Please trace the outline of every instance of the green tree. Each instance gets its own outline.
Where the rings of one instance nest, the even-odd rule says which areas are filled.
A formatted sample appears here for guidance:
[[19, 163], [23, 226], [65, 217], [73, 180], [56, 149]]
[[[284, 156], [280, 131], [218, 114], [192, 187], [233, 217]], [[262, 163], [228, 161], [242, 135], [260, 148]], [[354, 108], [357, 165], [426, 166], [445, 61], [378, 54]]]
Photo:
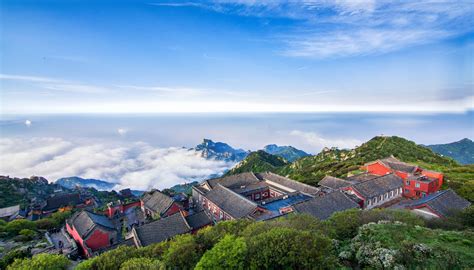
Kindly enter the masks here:
[[72, 216], [72, 211], [66, 211], [62, 212], [58, 211], [58, 212], [53, 213], [50, 218], [55, 222], [57, 227], [63, 226], [61, 225], [64, 224], [65, 220]]
[[8, 265], [9, 265], [14, 262], [15, 259], [20, 259], [25, 258], [30, 256], [30, 252], [25, 248], [21, 248], [19, 249], [15, 249], [10, 251], [6, 254], [0, 259], [0, 269], [6, 269]]
[[274, 228], [269, 231], [248, 239], [248, 252], [250, 259], [250, 268], [255, 269], [302, 269], [319, 268], [323, 269], [332, 267], [336, 264], [336, 259], [332, 253], [332, 244], [330, 239], [326, 237], [312, 233], [288, 228]]
[[40, 219], [35, 222], [38, 229], [44, 230], [48, 230], [53, 229], [57, 227], [58, 227], [56, 221], [51, 218], [42, 218], [44, 219]]
[[196, 264], [199, 260], [202, 254], [197, 243], [192, 235], [187, 234], [175, 237], [170, 243], [168, 250], [163, 254], [162, 259], [163, 267], [166, 269], [192, 269]]
[[211, 248], [223, 237], [228, 234], [237, 236], [248, 226], [254, 222], [247, 220], [232, 220], [230, 221], [225, 221], [219, 223], [213, 227], [204, 228], [197, 233], [196, 242], [201, 246], [204, 251]]
[[96, 269], [95, 266], [95, 262], [97, 257], [94, 258], [85, 260], [78, 264], [74, 269], [75, 270], [92, 270]]
[[120, 268], [120, 270], [155, 270], [160, 268], [160, 261], [149, 258], [134, 258], [124, 262]]
[[39, 254], [31, 258], [23, 259], [16, 259], [11, 265], [7, 267], [7, 270], [33, 270], [31, 269], [38, 270], [66, 270], [70, 263], [66, 256], [60, 255], [43, 254]]
[[115, 249], [104, 253], [94, 259], [94, 263], [92, 265], [92, 269], [109, 270], [115, 270], [119, 269], [122, 264], [126, 261], [132, 258], [138, 257], [137, 250], [135, 247], [121, 246]]
[[5, 230], [11, 235], [17, 235], [21, 230], [26, 229], [35, 230], [36, 228], [36, 224], [33, 222], [29, 220], [23, 219], [17, 219], [19, 220], [14, 220], [10, 222], [6, 225]]
[[19, 234], [22, 238], [23, 241], [28, 241], [32, 239], [36, 236], [37, 233], [34, 231], [30, 229], [22, 229], [19, 233]]
[[462, 224], [469, 227], [474, 228], [474, 205], [471, 205], [471, 206], [465, 209], [458, 214], [458, 216]]
[[229, 235], [227, 235], [222, 239], [211, 249], [205, 252], [198, 263], [195, 269], [244, 269], [246, 265], [247, 246], [243, 238], [239, 238]]

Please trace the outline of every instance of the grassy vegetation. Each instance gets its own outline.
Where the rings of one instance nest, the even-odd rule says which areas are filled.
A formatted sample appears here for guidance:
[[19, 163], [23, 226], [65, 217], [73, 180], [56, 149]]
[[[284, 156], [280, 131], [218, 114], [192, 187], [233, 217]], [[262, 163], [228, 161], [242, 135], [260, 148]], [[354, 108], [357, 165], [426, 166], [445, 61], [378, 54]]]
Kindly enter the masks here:
[[236, 174], [244, 172], [250, 172], [248, 171], [256, 172], [275, 171], [279, 168], [288, 164], [288, 162], [281, 157], [269, 154], [262, 150], [250, 153], [241, 163], [229, 171], [226, 175]]

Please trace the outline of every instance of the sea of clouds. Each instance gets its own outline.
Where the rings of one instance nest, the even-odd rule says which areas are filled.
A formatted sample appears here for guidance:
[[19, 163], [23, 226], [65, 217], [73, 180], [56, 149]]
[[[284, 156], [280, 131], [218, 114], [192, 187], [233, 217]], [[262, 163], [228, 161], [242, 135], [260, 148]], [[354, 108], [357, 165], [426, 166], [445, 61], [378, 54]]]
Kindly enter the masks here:
[[117, 184], [116, 188], [128, 187], [139, 190], [147, 190], [153, 188], [161, 189], [196, 180], [202, 180], [214, 175], [222, 174], [235, 164], [222, 161], [210, 160], [201, 157], [201, 153], [183, 148], [172, 147], [166, 148], [158, 148], [143, 142], [126, 143], [108, 142], [85, 142], [71, 141], [60, 138], [42, 138], [0, 138], [0, 175], [9, 175], [13, 177], [28, 177], [33, 175], [42, 176], [51, 181], [64, 177], [75, 176], [105, 180]]

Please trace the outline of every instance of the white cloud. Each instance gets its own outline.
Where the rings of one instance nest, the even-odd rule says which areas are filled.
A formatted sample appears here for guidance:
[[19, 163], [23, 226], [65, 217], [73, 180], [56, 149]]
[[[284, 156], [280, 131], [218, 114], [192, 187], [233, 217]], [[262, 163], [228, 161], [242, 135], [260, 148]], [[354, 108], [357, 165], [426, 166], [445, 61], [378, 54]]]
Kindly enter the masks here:
[[117, 129], [118, 134], [122, 136], [126, 135], [128, 132], [128, 130], [124, 128], [121, 128]]
[[471, 1], [428, 0], [412, 1], [341, 0], [283, 0], [265, 1], [243, 0], [212, 0], [201, 2], [197, 6], [218, 12], [265, 18], [283, 17], [295, 20], [296, 24], [289, 27], [284, 35], [271, 37], [285, 44], [281, 54], [296, 57], [341, 57], [357, 55], [385, 53], [411, 46], [436, 42], [448, 38], [458, 36], [473, 30], [474, 6]]
[[355, 55], [385, 53], [397, 50], [407, 46], [429, 43], [435, 40], [440, 40], [453, 34], [442, 31], [411, 29], [400, 30], [396, 29], [363, 29], [365, 30], [335, 32], [329, 33], [319, 33], [306, 36], [300, 36], [287, 41], [289, 47], [284, 53], [285, 55], [303, 57], [314, 57], [321, 58], [334, 56], [339, 57]]
[[61, 82], [63, 81], [52, 78], [42, 77], [35, 76], [21, 75], [1, 74], [0, 75], [0, 80], [6, 80], [21, 81], [30, 82], [49, 83], [54, 83]]
[[30, 120], [25, 120], [25, 124], [28, 128], [29, 127], [32, 125], [32, 121]]
[[304, 140], [308, 144], [318, 149], [319, 150], [325, 147], [352, 148], [358, 145], [362, 144], [362, 141], [355, 139], [325, 138], [314, 132], [308, 132], [297, 130], [290, 131], [290, 135], [298, 137]]
[[100, 179], [115, 183], [120, 187], [130, 187], [134, 189], [146, 190], [152, 188], [165, 188], [180, 183], [205, 179], [212, 175], [222, 173], [233, 165], [225, 162], [205, 159], [201, 157], [199, 152], [191, 151], [181, 148], [157, 148], [145, 143], [138, 142], [124, 145], [109, 143], [78, 143], [58, 138], [33, 138], [29, 139], [3, 138], [0, 141], [0, 174], [21, 177], [27, 177], [33, 175], [43, 176], [52, 181], [62, 177], [73, 176]]

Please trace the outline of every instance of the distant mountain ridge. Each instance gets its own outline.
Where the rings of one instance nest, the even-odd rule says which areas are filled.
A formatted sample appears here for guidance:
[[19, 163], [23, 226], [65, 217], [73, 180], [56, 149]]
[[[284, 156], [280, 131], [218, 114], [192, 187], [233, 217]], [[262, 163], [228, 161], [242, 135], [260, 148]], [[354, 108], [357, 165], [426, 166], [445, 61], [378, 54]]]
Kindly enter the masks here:
[[270, 144], [265, 146], [263, 150], [268, 153], [270, 154], [279, 156], [290, 162], [292, 162], [298, 159], [304, 157], [309, 156], [311, 155], [307, 153], [292, 146], [279, 146], [275, 144]]
[[450, 157], [462, 164], [474, 164], [474, 142], [467, 138], [462, 139], [462, 140], [455, 142], [445, 144], [441, 144], [429, 145], [426, 146], [435, 152], [441, 154], [441, 155]]
[[279, 168], [288, 164], [288, 162], [284, 159], [282, 157], [270, 154], [262, 150], [258, 150], [258, 151], [250, 153], [245, 159], [240, 162], [225, 174], [230, 175], [245, 172], [258, 172], [275, 171]]
[[[353, 171], [357, 171], [362, 164], [392, 155], [406, 162], [424, 163], [444, 165], [457, 165], [455, 161], [435, 153], [430, 149], [403, 138], [397, 137], [377, 136], [358, 147], [350, 150], [346, 149], [330, 148], [326, 148], [317, 155], [304, 157], [290, 163], [274, 167], [273, 172], [288, 176], [293, 179], [303, 181], [310, 184], [317, 184], [325, 175], [329, 175], [337, 177], [342, 177]], [[262, 161], [254, 159], [250, 160], [250, 156], [240, 163], [246, 164], [245, 168], [251, 168], [257, 166], [251, 163], [256, 162], [258, 165]], [[271, 159], [269, 156], [265, 159]]]
[[201, 151], [201, 155], [203, 158], [221, 160], [231, 162], [238, 162], [244, 159], [250, 152], [242, 149], [236, 149], [225, 143], [221, 142], [215, 142], [209, 139], [203, 139], [203, 142], [195, 147], [194, 150]]
[[103, 180], [93, 179], [86, 179], [79, 177], [76, 176], [72, 177], [67, 177], [58, 179], [55, 183], [61, 186], [69, 189], [73, 189], [77, 186], [82, 187], [90, 187], [94, 188], [98, 190], [112, 190], [116, 185], [117, 184], [107, 182]]

